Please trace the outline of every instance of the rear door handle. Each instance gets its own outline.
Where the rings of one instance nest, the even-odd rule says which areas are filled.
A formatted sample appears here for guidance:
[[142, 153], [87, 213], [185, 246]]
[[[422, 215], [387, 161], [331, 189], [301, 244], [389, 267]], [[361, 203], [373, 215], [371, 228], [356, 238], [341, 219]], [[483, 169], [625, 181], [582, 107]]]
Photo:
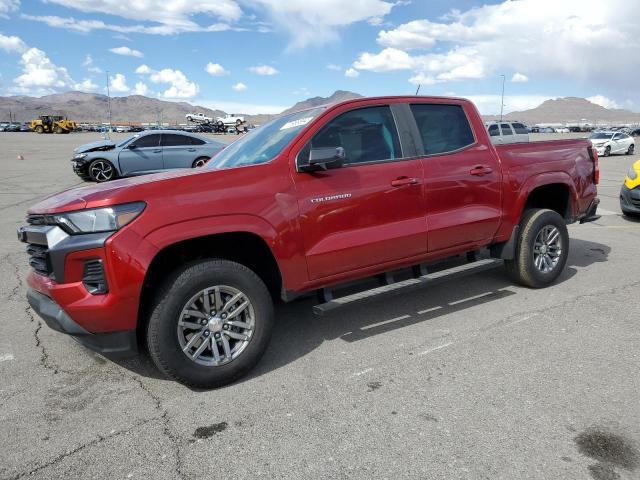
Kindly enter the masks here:
[[194, 152], [197, 150], [194, 148], [190, 148], [186, 150], [190, 152]]
[[492, 173], [492, 169], [490, 167], [479, 165], [471, 169], [469, 173], [472, 175], [479, 176], [485, 176], [483, 175], [488, 174]]
[[407, 185], [414, 185], [419, 183], [419, 180], [416, 178], [404, 177], [400, 177], [390, 182], [392, 187], [401, 187]]

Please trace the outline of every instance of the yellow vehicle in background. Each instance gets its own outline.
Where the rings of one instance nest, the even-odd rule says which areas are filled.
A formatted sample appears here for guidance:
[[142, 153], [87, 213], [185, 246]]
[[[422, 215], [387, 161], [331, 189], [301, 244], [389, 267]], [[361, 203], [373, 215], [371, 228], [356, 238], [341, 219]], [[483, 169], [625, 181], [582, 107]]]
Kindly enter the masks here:
[[53, 133], [60, 134], [69, 133], [76, 128], [76, 123], [61, 116], [49, 115], [43, 115], [36, 119], [32, 120], [30, 124], [30, 129], [40, 134], [45, 133]]
[[620, 193], [620, 204], [623, 214], [632, 217], [640, 217], [640, 160], [638, 160], [630, 168], [624, 180]]

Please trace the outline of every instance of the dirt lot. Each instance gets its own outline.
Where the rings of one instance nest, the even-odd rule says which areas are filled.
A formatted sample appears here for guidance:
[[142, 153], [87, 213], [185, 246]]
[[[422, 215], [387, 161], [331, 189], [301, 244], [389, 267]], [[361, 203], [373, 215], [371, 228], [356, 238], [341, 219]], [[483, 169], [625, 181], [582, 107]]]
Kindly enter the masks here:
[[0, 299], [0, 321], [3, 325], [0, 354], [0, 478], [156, 478], [345, 478], [588, 479], [640, 479], [640, 373], [640, 336], [638, 302], [640, 283], [640, 224], [620, 216], [617, 191], [633, 159], [622, 155], [601, 159], [601, 219], [593, 224], [570, 226], [571, 254], [565, 271], [557, 284], [541, 291], [512, 286], [500, 268], [461, 280], [348, 308], [322, 318], [313, 316], [311, 299], [279, 307], [274, 338], [261, 364], [243, 381], [216, 391], [194, 391], [162, 378], [145, 357], [114, 363], [84, 349], [71, 339], [50, 330], [26, 306], [24, 278], [28, 270], [24, 246], [16, 241], [15, 229], [23, 223], [26, 209], [40, 198], [79, 183], [69, 164], [71, 148], [96, 138], [95, 134], [56, 136], [0, 133]]

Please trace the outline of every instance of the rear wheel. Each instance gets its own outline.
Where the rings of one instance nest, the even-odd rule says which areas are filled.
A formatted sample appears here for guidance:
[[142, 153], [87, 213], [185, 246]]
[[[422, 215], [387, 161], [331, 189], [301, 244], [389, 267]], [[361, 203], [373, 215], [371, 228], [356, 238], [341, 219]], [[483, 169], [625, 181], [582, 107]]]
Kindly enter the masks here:
[[187, 385], [200, 388], [212, 388], [225, 385], [245, 375], [261, 358], [269, 342], [273, 324], [273, 307], [269, 293], [264, 283], [255, 273], [243, 265], [225, 260], [216, 259], [200, 261], [187, 266], [166, 282], [157, 295], [148, 324], [147, 339], [150, 354], [158, 368], [167, 376]]
[[109, 161], [101, 159], [97, 159], [92, 161], [88, 168], [89, 175], [92, 180], [100, 183], [112, 180], [117, 178], [117, 173], [113, 165]]
[[569, 242], [568, 233], [564, 219], [555, 211], [544, 209], [534, 209], [526, 211], [521, 221], [514, 260], [505, 260], [505, 265], [508, 275], [516, 282], [529, 287], [536, 288], [544, 287], [552, 283], [560, 274], [564, 268], [568, 256]]
[[625, 153], [628, 155], [633, 155], [634, 153], [635, 148], [635, 144], [631, 144], [628, 148], [627, 152]]
[[202, 167], [206, 164], [209, 159], [209, 157], [200, 157], [193, 161], [192, 168], [198, 168]]
[[58, 125], [56, 125], [53, 130], [55, 134], [61, 134], [63, 133], [63, 129]]

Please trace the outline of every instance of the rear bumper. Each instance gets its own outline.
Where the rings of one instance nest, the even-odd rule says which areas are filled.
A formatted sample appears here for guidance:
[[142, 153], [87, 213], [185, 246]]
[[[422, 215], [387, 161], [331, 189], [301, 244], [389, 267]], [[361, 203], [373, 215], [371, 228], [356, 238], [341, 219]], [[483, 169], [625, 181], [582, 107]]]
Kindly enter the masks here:
[[27, 299], [30, 306], [45, 322], [51, 329], [70, 335], [82, 345], [92, 350], [105, 355], [122, 357], [137, 353], [137, 339], [135, 330], [103, 333], [91, 333], [77, 323], [52, 299], [30, 287], [27, 293]]
[[622, 185], [620, 193], [620, 202], [621, 210], [625, 213], [629, 213], [633, 214], [640, 215], [640, 187], [630, 189], [624, 185]]
[[591, 202], [587, 210], [584, 215], [579, 218], [579, 222], [582, 224], [583, 223], [591, 222], [599, 219], [601, 215], [597, 215], [597, 208], [600, 202], [599, 198], [595, 197]]

